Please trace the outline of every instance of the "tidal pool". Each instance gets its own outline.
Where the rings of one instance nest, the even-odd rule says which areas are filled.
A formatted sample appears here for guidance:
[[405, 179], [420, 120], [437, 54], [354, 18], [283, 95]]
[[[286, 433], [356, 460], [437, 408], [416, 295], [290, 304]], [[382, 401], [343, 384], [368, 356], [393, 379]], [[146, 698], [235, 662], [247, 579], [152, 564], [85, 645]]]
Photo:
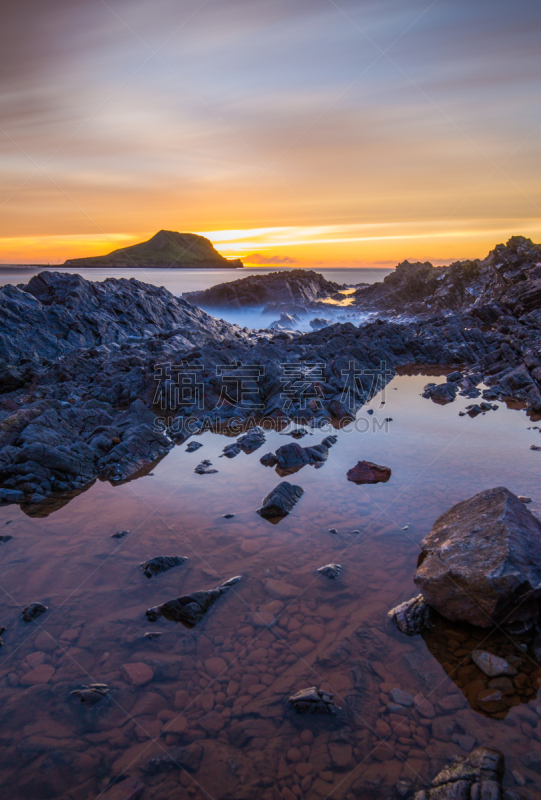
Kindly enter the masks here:
[[[532, 498], [531, 511], [541, 515], [540, 454], [528, 448], [541, 440], [524, 411], [504, 406], [473, 419], [457, 413], [472, 401], [462, 398], [444, 407], [420, 397], [426, 375], [402, 375], [395, 378], [353, 424], [341, 430], [323, 468], [306, 467], [286, 479], [306, 490], [290, 515], [274, 526], [256, 513], [263, 497], [283, 479], [259, 463], [260, 456], [293, 439], [272, 430], [259, 450], [230, 459], [218, 457], [231, 438], [209, 432], [195, 438], [204, 446], [191, 454], [180, 444], [146, 476], [117, 487], [100, 481], [46, 516], [30, 516], [14, 505], [0, 508], [0, 534], [14, 537], [1, 545], [4, 641], [0, 654], [0, 784], [4, 797], [67, 800], [162, 800], [186, 797], [208, 800], [294, 800], [298, 798], [393, 798], [424, 786], [453, 755], [463, 755], [478, 744], [499, 747], [507, 757], [505, 785], [525, 798], [541, 798], [541, 702], [536, 699], [541, 669], [525, 650], [522, 637], [477, 631], [441, 623], [429, 637], [404, 637], [386, 621], [387, 611], [416, 592], [412, 579], [419, 554], [418, 543], [442, 511], [484, 489], [500, 485]], [[210, 589], [235, 575], [243, 575], [193, 630], [165, 619], [148, 622], [145, 609], [200, 589]], [[510, 680], [501, 709], [480, 710], [475, 698], [489, 681], [471, 661], [471, 649], [480, 646], [519, 660], [519, 678]], [[313, 684], [331, 693], [342, 711], [335, 717], [297, 716], [286, 706], [289, 695]], [[361, 486], [346, 481], [346, 472], [362, 458], [392, 468], [389, 483]], [[138, 564], [156, 555], [188, 556], [188, 562], [147, 580]], [[108, 684], [110, 694], [89, 708], [69, 692], [93, 683]], [[43, 602], [49, 610], [31, 623], [23, 623], [20, 609], [32, 602]], [[316, 569], [331, 562], [343, 565], [338, 580], [325, 579]], [[398, 689], [415, 696], [418, 707], [394, 705]], [[194, 474], [194, 466], [208, 458], [219, 472], [211, 475]], [[314, 430], [300, 444], [318, 444], [327, 432]], [[131, 531], [121, 539], [110, 538], [119, 530]]]

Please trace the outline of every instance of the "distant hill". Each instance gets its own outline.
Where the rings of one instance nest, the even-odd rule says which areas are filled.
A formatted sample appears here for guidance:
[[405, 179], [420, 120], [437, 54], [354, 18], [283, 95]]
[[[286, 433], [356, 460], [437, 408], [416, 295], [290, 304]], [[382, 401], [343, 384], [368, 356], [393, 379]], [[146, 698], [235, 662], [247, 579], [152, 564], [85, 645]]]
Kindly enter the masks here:
[[131, 268], [141, 267], [154, 268], [233, 268], [244, 267], [240, 259], [228, 260], [218, 253], [207, 238], [191, 233], [183, 233], [161, 230], [146, 242], [115, 250], [107, 255], [67, 260], [64, 265], [73, 267], [98, 268], [120, 267]]

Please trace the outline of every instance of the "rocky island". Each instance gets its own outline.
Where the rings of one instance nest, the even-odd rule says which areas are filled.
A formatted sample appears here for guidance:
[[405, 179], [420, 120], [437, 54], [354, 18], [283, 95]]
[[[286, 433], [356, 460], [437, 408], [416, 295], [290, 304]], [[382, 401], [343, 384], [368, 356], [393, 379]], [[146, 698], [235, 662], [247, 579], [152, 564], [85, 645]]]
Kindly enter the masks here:
[[147, 241], [115, 250], [106, 255], [66, 260], [65, 266], [83, 268], [158, 268], [164, 269], [183, 268], [240, 268], [244, 265], [239, 259], [229, 260], [219, 254], [208, 239], [198, 234], [161, 230]]

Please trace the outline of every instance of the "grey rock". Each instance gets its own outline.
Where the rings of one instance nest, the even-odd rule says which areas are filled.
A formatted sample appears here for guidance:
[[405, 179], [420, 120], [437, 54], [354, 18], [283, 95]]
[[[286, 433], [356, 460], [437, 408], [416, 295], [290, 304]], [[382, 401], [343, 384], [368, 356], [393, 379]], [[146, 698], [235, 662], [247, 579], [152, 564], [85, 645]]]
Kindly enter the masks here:
[[191, 441], [186, 448], [186, 452], [190, 452], [188, 453], [194, 452], [203, 447], [203, 443], [196, 441]]
[[495, 677], [503, 675], [513, 676], [517, 674], [517, 669], [510, 664], [507, 660], [489, 652], [478, 650], [474, 650], [471, 655], [472, 660], [488, 677]]
[[330, 579], [335, 579], [339, 577], [342, 567], [338, 564], [328, 564], [317, 569], [317, 572], [326, 577]]
[[264, 498], [261, 507], [257, 509], [257, 513], [264, 518], [268, 519], [287, 516], [305, 491], [299, 486], [293, 485], [286, 481], [283, 481]]
[[214, 589], [207, 591], [198, 591], [191, 594], [174, 599], [147, 610], [146, 615], [149, 621], [153, 622], [162, 616], [170, 620], [181, 623], [191, 628], [200, 622], [211, 607], [229, 588], [241, 580], [241, 575], [230, 579]]
[[265, 466], [276, 466], [279, 473], [284, 475], [294, 473], [306, 465], [313, 465], [317, 468], [322, 466], [327, 459], [329, 448], [333, 446], [337, 440], [337, 436], [327, 436], [320, 444], [308, 447], [303, 447], [297, 443], [289, 443], [278, 448], [274, 454], [270, 453], [262, 457], [259, 461]]
[[123, 530], [121, 531], [116, 532], [110, 536], [112, 537], [110, 538], [120, 539], [124, 537], [130, 533], [129, 530]]
[[219, 470], [212, 468], [212, 463], [209, 459], [205, 459], [194, 469], [194, 473], [202, 475], [207, 474], [215, 474]]
[[390, 693], [391, 697], [394, 702], [399, 704], [403, 706], [409, 707], [413, 705], [414, 701], [413, 695], [410, 693], [399, 688], [393, 688]]
[[144, 562], [140, 563], [140, 567], [147, 578], [150, 578], [162, 572], [164, 572], [176, 566], [181, 565], [187, 561], [188, 557], [176, 556], [157, 556]]
[[430, 788], [416, 793], [415, 800], [502, 800], [502, 781], [505, 767], [503, 754], [498, 750], [480, 746], [465, 757], [455, 757], [453, 761], [437, 774], [433, 780]]
[[316, 714], [333, 715], [337, 713], [337, 708], [334, 704], [334, 696], [314, 686], [301, 690], [289, 697], [288, 702], [297, 714]]
[[414, 580], [428, 603], [447, 619], [463, 621], [483, 627], [491, 626], [503, 617], [508, 624], [517, 620], [536, 619], [539, 613], [538, 599], [541, 593], [541, 523], [516, 496], [504, 487], [497, 487], [480, 493], [450, 509], [436, 521], [430, 533], [419, 543], [425, 555], [415, 574]]
[[407, 635], [415, 635], [428, 630], [433, 626], [434, 614], [432, 609], [421, 594], [411, 599], [400, 604], [389, 612], [388, 617], [398, 628], [403, 633]]
[[93, 706], [109, 694], [109, 687], [105, 684], [91, 684], [89, 685], [85, 685], [78, 689], [71, 691], [70, 695], [80, 700], [83, 705], [89, 706]]

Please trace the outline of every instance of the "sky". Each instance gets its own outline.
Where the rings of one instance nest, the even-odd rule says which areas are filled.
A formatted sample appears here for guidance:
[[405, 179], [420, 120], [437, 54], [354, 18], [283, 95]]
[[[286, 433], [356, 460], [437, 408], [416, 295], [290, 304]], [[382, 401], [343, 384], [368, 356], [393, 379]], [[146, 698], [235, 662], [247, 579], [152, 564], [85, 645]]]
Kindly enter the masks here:
[[406, 258], [439, 264], [484, 255], [496, 244], [520, 233], [541, 242], [540, 76], [541, 4], [538, 0], [284, 0], [43, 0], [17, 0], [0, 8], [0, 263], [60, 263], [69, 258], [100, 254], [146, 239], [161, 229], [197, 232], [208, 236], [222, 254], [255, 266], [389, 267]]

